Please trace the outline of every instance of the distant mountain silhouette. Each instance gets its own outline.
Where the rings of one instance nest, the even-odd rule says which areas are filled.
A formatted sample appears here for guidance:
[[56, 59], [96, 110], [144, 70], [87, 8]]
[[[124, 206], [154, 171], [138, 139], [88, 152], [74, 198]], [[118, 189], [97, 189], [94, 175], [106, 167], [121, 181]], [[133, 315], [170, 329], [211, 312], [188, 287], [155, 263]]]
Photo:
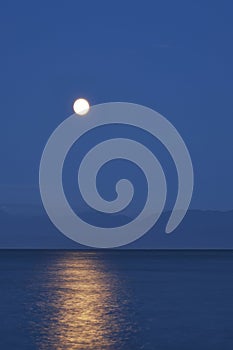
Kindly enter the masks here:
[[172, 249], [233, 249], [233, 210], [229, 211], [214, 211], [208, 210], [204, 211], [200, 210], [189, 210], [180, 225], [172, 233], [168, 234], [165, 233], [165, 228], [171, 212], [165, 212], [158, 221], [154, 227], [147, 234], [137, 241], [131, 244], [131, 248], [139, 248], [142, 244], [145, 248]]
[[[165, 229], [170, 213], [164, 212], [154, 227], [146, 234], [138, 240], [124, 247], [124, 248], [143, 249], [233, 249], [233, 210], [224, 212], [218, 211], [213, 211], [189, 210], [184, 219], [177, 229], [172, 234], [166, 234]], [[34, 206], [23, 207], [13, 206], [2, 206], [0, 209], [0, 248], [10, 248], [55, 249], [84, 249], [85, 247], [70, 240], [58, 231], [51, 222], [42, 208]], [[100, 216], [87, 213], [83, 213], [86, 219], [94, 220], [98, 226], [111, 226], [111, 219], [110, 215], [107, 224]], [[111, 218], [114, 223], [117, 221], [119, 225], [125, 224], [131, 219], [123, 215], [115, 215]]]

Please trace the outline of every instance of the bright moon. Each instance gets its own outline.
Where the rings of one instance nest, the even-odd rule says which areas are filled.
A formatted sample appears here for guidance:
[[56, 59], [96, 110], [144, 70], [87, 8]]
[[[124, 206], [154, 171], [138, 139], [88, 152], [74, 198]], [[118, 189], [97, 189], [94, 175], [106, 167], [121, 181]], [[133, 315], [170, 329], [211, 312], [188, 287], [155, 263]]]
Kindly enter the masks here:
[[74, 102], [73, 107], [75, 113], [81, 116], [82, 116], [88, 113], [90, 108], [90, 106], [87, 100], [81, 98], [79, 99], [78, 99]]

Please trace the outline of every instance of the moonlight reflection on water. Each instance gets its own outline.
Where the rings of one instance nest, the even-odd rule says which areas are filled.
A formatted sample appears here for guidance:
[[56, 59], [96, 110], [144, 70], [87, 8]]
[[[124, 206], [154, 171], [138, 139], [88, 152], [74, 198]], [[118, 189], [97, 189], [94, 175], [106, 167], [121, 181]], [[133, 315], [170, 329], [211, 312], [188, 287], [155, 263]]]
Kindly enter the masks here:
[[45, 317], [42, 324], [33, 325], [33, 328], [41, 333], [40, 340], [40, 349], [103, 349], [118, 348], [122, 342], [122, 335], [124, 332], [124, 338], [132, 338], [133, 334], [136, 330], [136, 326], [132, 322], [128, 322], [126, 316], [129, 300], [126, 291], [123, 290], [121, 281], [113, 274], [108, 271], [108, 266], [95, 257], [95, 253], [91, 253], [88, 259], [88, 255], [83, 257], [76, 254], [63, 257], [57, 260], [47, 271], [47, 281], [44, 286], [45, 290], [41, 295], [41, 299], [37, 306], [38, 311], [43, 313]]

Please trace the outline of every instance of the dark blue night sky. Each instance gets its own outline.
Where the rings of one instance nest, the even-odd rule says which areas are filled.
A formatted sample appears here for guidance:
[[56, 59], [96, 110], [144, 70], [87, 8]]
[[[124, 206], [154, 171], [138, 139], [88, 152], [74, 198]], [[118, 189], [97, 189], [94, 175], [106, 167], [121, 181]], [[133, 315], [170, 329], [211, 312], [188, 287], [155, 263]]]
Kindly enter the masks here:
[[1, 173], [0, 177], [1, 205], [40, 203], [38, 184], [39, 161], [45, 144], [52, 131], [66, 118], [71, 114], [73, 101], [79, 97], [85, 97], [92, 104], [115, 101], [133, 102], [151, 107], [166, 117], [179, 131], [188, 146], [193, 162], [195, 177], [195, 189], [191, 205], [191, 209], [207, 209], [228, 210], [233, 208], [233, 154], [232, 150], [233, 108], [232, 92], [233, 88], [233, 24], [232, 19], [233, 3], [229, 1], [156, 1], [141, 2], [129, 1], [70, 1], [34, 1], [4, 2], [1, 6], [0, 17], [1, 57]]

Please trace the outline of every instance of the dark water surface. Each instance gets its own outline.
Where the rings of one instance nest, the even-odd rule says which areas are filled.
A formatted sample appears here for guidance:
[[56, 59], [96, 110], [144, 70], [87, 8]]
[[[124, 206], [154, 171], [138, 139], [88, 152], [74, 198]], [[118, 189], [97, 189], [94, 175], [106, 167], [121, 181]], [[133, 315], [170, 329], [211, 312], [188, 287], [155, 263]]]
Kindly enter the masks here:
[[0, 251], [0, 350], [39, 349], [70, 349], [113, 349], [134, 350], [139, 349], [168, 350], [172, 349], [183, 350], [201, 349], [222, 350], [233, 350], [233, 252], [229, 251], [185, 251], [38, 251], [13, 251]]

